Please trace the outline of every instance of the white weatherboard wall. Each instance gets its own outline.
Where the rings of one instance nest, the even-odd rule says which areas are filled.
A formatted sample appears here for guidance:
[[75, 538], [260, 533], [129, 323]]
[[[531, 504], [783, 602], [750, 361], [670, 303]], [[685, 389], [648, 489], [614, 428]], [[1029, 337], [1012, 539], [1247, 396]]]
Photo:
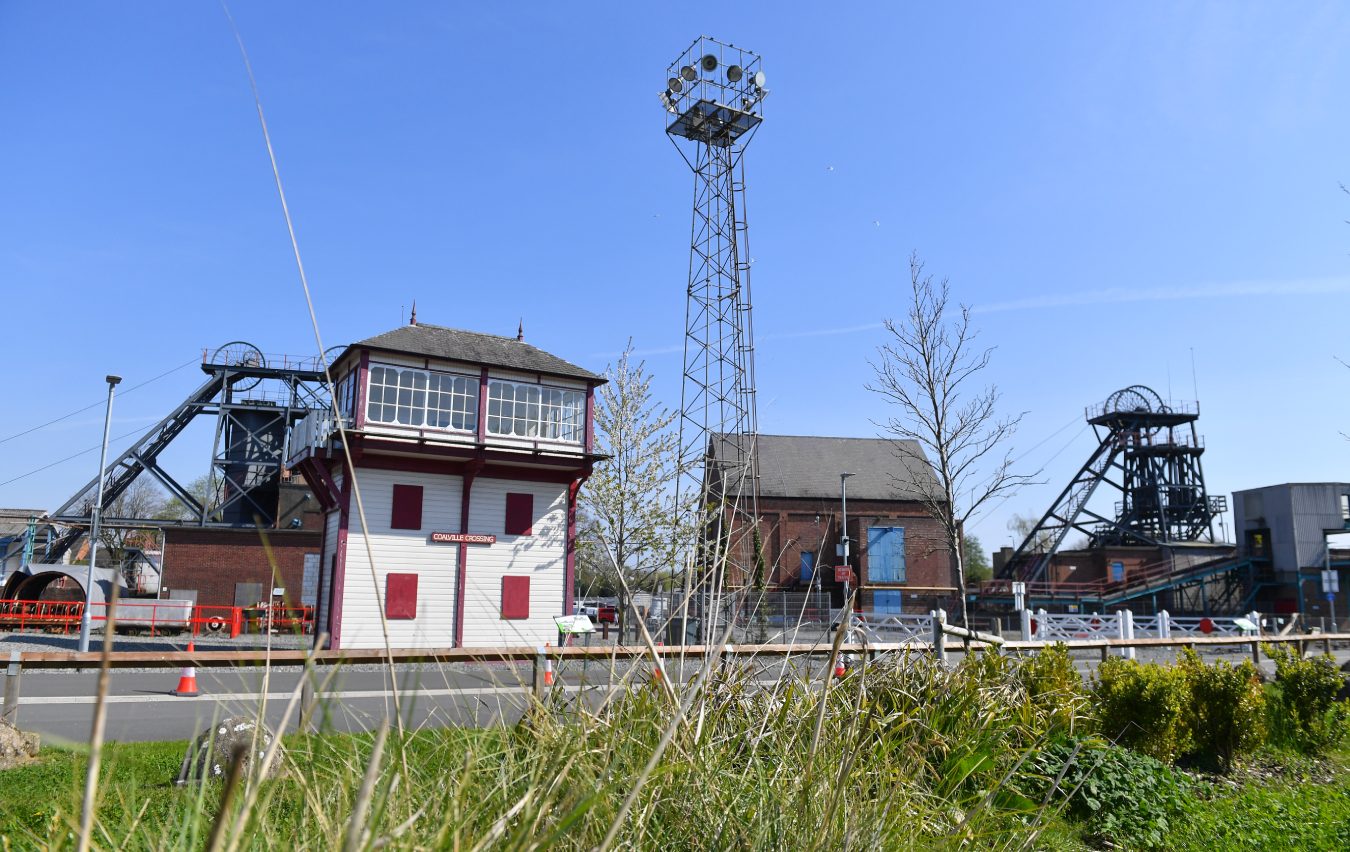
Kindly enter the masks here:
[[[392, 648], [448, 648], [454, 645], [455, 588], [459, 545], [430, 543], [431, 532], [459, 532], [462, 481], [459, 476], [364, 469], [357, 469], [357, 480], [365, 508], [370, 548], [374, 555], [378, 598], [372, 585], [370, 562], [354, 499], [348, 529], [340, 643], [342, 648], [378, 648], [384, 646], [379, 606], [386, 592], [386, 576], [391, 573], [414, 573], [418, 575], [417, 616], [414, 620], [388, 620], [389, 643]], [[421, 530], [396, 530], [391, 527], [393, 485], [420, 485], [423, 489], [422, 524]]]
[[[555, 616], [562, 615], [567, 531], [567, 485], [481, 478], [474, 482], [470, 495], [470, 533], [497, 535], [496, 545], [468, 545], [463, 642], [466, 647], [502, 645], [538, 645], [557, 642]], [[530, 604], [529, 619], [501, 619], [502, 576], [530, 576]], [[506, 493], [531, 493], [534, 497], [534, 515], [531, 536], [506, 536], [505, 531]]]
[[[325, 527], [319, 566], [320, 582], [320, 593], [315, 615], [317, 630], [327, 630], [328, 622], [330, 593], [333, 586], [333, 556], [336, 552], [341, 515], [340, 509], [335, 509], [326, 513], [324, 517]], [[342, 477], [340, 473], [334, 476], [334, 484], [340, 494]]]

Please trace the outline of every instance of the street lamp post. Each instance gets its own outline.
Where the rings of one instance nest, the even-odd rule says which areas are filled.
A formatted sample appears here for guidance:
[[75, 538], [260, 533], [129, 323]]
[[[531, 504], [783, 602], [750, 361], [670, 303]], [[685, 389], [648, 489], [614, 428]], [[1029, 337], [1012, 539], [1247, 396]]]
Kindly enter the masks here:
[[89, 651], [91, 624], [92, 591], [94, 582], [101, 510], [104, 492], [106, 459], [110, 430], [111, 414], [115, 387], [121, 380], [121, 376], [107, 375], [108, 392], [103, 435], [100, 455], [97, 494], [91, 513], [90, 554], [85, 586], [84, 604], [81, 616], [79, 644], [79, 652]]
[[[843, 562], [845, 566], [851, 569], [850, 557], [850, 540], [847, 527], [847, 502], [846, 479], [856, 474], [851, 472], [840, 472], [841, 488], [841, 542]], [[849, 581], [845, 579], [843, 589], [844, 605], [847, 609], [849, 596]]]

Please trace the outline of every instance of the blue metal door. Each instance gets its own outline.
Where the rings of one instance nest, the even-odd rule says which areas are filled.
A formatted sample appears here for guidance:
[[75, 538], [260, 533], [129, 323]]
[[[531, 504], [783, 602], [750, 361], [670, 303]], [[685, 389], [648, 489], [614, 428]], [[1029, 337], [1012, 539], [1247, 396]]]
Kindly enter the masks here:
[[800, 568], [799, 579], [801, 583], [806, 584], [812, 581], [814, 574], [814, 553], [811, 551], [802, 551], [800, 554]]
[[904, 527], [869, 527], [868, 532], [868, 583], [894, 583], [905, 582]]

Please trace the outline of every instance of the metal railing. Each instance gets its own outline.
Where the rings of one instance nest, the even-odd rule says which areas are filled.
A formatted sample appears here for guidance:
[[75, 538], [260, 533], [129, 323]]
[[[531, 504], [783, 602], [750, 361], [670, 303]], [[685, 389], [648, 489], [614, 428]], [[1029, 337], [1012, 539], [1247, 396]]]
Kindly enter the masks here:
[[[153, 636], [164, 634], [174, 635], [189, 632], [194, 636], [215, 633], [227, 634], [233, 639], [242, 633], [275, 631], [312, 633], [314, 629], [314, 608], [309, 606], [293, 607], [270, 606], [246, 607], [195, 605], [188, 601], [121, 601], [116, 606], [116, 631], [146, 631]], [[70, 634], [79, 632], [84, 603], [79, 601], [0, 600], [0, 630]], [[107, 603], [95, 603], [90, 608], [90, 619], [93, 630], [101, 630], [107, 619]]]

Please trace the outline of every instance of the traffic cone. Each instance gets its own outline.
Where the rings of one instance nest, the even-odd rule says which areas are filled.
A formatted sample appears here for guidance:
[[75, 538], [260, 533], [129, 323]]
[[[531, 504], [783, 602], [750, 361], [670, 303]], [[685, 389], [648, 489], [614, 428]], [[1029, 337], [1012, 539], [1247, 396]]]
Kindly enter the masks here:
[[[660, 683], [663, 677], [662, 672], [661, 658], [659, 653], [654, 655], [654, 664], [651, 682], [656, 683]], [[657, 641], [656, 645], [658, 648], [663, 646], [663, 641]]]
[[547, 687], [551, 687], [554, 683], [553, 664], [551, 658], [545, 656], [544, 681], [544, 685]]
[[837, 658], [834, 669], [834, 678], [841, 679], [847, 674], [847, 670], [843, 656]]
[[[178, 686], [171, 694], [180, 697], [197, 697], [199, 693], [197, 683], [195, 666], [189, 665], [182, 669]], [[189, 653], [195, 653], [194, 643], [190, 641], [187, 649]]]

